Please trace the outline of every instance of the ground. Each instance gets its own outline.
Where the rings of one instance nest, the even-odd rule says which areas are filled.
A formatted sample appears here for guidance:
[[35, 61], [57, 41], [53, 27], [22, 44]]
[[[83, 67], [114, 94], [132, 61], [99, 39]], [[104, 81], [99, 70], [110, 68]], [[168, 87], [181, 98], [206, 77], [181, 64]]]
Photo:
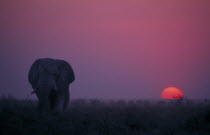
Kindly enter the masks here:
[[189, 135], [210, 135], [210, 101], [208, 100], [197, 101], [191, 100], [165, 100], [161, 101], [143, 100], [133, 100], [127, 101], [121, 100], [115, 101], [113, 100], [105, 101], [93, 99], [94, 100], [86, 100], [80, 99], [76, 100], [72, 100], [67, 111], [61, 114], [54, 115], [56, 114], [41, 115], [36, 111], [37, 101], [27, 100], [19, 100], [9, 97], [2, 97], [0, 100], [0, 134], [3, 135], [71, 135]]

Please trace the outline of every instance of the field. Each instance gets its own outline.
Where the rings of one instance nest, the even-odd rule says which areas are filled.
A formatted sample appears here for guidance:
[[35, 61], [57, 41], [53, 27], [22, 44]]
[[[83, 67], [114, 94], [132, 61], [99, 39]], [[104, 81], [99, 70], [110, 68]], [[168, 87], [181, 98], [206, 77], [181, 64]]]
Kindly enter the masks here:
[[210, 135], [210, 101], [208, 100], [197, 101], [191, 100], [174, 100], [164, 101], [140, 100], [126, 101], [122, 100], [114, 101], [115, 100], [104, 101], [95, 99], [91, 100], [84, 100], [80, 99], [76, 100], [72, 100], [67, 111], [58, 115], [48, 114], [50, 115], [40, 115], [36, 109], [37, 102], [29, 100], [19, 100], [9, 97], [2, 97], [0, 100], [0, 134], [3, 135]]

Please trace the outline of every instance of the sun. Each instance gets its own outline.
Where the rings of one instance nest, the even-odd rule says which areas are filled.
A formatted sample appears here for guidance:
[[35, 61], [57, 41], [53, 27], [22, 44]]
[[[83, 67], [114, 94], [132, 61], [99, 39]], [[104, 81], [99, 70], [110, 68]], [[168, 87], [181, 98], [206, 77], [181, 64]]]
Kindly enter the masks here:
[[182, 92], [179, 88], [175, 87], [168, 87], [164, 89], [161, 93], [161, 97], [164, 99], [178, 99], [183, 97], [183, 93]]

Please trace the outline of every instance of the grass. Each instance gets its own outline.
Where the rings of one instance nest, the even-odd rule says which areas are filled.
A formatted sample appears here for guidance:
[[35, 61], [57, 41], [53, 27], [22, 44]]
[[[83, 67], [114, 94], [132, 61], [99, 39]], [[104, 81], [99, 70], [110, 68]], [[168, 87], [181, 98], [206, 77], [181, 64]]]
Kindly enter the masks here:
[[191, 100], [173, 101], [156, 101], [144, 100], [122, 101], [124, 100], [115, 101], [87, 100], [72, 100], [67, 111], [58, 115], [40, 115], [36, 110], [37, 101], [27, 100], [19, 100], [9, 97], [2, 97], [0, 100], [0, 134], [3, 135], [189, 135], [210, 135], [210, 101], [206, 100], [196, 102]]

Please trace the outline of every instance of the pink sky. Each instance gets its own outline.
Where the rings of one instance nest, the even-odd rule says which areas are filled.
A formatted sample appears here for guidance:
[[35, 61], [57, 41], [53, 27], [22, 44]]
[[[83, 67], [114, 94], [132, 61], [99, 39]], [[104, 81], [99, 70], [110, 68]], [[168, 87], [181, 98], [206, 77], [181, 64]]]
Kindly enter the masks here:
[[71, 87], [72, 98], [160, 98], [160, 94], [162, 89], [169, 86], [175, 86], [180, 88], [186, 96], [194, 98], [208, 98], [210, 95], [210, 66], [209, 62], [210, 54], [210, 24], [210, 1], [204, 0], [98, 0], [28, 0], [12, 1], [4, 0], [0, 2], [0, 31], [1, 37], [0, 42], [2, 70], [0, 72], [3, 77], [0, 81], [2, 87], [0, 93], [11, 93], [17, 97], [24, 98], [32, 91], [30, 86], [27, 81], [27, 73], [34, 60], [38, 58], [49, 57], [63, 59], [69, 62], [73, 66], [76, 76], [76, 81]]

